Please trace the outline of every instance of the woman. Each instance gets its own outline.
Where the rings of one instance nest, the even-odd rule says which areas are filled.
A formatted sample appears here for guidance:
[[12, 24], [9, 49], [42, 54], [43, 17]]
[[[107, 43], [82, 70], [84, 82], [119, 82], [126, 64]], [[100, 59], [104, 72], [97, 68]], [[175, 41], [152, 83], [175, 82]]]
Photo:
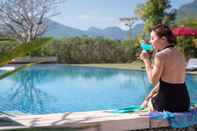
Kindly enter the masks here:
[[152, 29], [150, 42], [153, 46], [153, 47], [156, 51], [154, 58], [154, 64], [151, 63], [150, 58], [151, 57], [148, 53], [142, 52], [140, 55], [140, 59], [144, 62], [148, 78], [151, 83], [155, 86], [151, 92], [145, 100], [142, 105], [145, 107], [147, 107], [152, 111], [156, 110], [157, 111], [183, 112], [188, 111], [188, 110], [190, 106], [190, 101], [189, 96], [185, 82], [185, 67], [186, 63], [185, 60], [184, 55], [179, 52], [174, 46], [176, 42], [176, 40], [172, 33], [172, 31], [167, 26], [160, 24], [159, 24]]

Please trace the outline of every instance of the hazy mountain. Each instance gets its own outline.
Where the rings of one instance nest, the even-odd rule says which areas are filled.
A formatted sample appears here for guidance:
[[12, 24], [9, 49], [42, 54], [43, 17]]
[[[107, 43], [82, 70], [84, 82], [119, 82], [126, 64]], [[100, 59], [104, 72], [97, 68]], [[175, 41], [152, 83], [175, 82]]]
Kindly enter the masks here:
[[[127, 37], [127, 31], [120, 29], [122, 28], [116, 27], [108, 27], [104, 29], [100, 29], [95, 27], [91, 27], [87, 30], [82, 30], [78, 29], [63, 25], [59, 23], [52, 20], [48, 20], [48, 28], [44, 35], [45, 36], [51, 36], [57, 38], [70, 37], [81, 36], [98, 37], [104, 37], [109, 38], [122, 40], [120, 39], [126, 39]], [[132, 30], [132, 37], [136, 36], [137, 34], [143, 30], [143, 24], [137, 24]]]
[[84, 35], [84, 32], [78, 29], [63, 25], [59, 23], [52, 20], [48, 19], [48, 28], [44, 35], [45, 36], [50, 36], [58, 38], [67, 37], [81, 36]]
[[126, 39], [127, 37], [127, 31], [125, 31], [121, 29], [118, 27], [108, 27], [103, 30], [104, 36], [111, 38], [118, 39]]
[[186, 4], [180, 7], [177, 11], [177, 20], [188, 18], [196, 18], [197, 20], [197, 0], [193, 0], [193, 2]]
[[92, 37], [100, 37], [98, 36], [103, 37], [105, 37], [115, 39], [124, 39], [128, 36], [126, 36], [126, 31], [123, 30], [118, 27], [108, 27], [104, 29], [99, 29], [94, 27], [90, 27], [86, 32], [85, 30], [86, 35]]
[[100, 36], [98, 35], [103, 36], [103, 34], [102, 29], [100, 29], [95, 27], [91, 27], [86, 31], [84, 32], [89, 36], [95, 37], [96, 36]]
[[50, 36], [58, 38], [69, 37], [81, 36], [98, 37], [105, 37], [115, 39], [122, 39], [126, 38], [126, 31], [123, 30], [117, 27], [109, 27], [104, 29], [100, 29], [95, 27], [91, 27], [87, 30], [81, 31], [83, 30], [78, 29], [63, 25], [52, 20], [48, 20], [48, 28], [44, 36]]

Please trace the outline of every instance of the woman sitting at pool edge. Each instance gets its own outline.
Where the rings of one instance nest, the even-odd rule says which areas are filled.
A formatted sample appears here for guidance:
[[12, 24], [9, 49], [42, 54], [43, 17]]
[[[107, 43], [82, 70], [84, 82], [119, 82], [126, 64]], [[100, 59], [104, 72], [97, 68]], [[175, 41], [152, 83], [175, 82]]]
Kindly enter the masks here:
[[185, 67], [186, 63], [185, 60], [184, 55], [179, 52], [174, 46], [175, 43], [176, 45], [176, 39], [173, 34], [169, 27], [165, 25], [159, 24], [152, 29], [150, 42], [153, 46], [153, 47], [156, 51], [153, 64], [151, 63], [150, 58], [150, 54], [143, 52], [140, 55], [140, 59], [144, 62], [147, 74], [149, 81], [153, 84], [154, 88], [146, 98], [142, 104], [142, 106], [146, 107], [151, 111], [162, 111], [179, 112], [183, 112], [188, 111], [188, 110], [190, 106], [190, 100], [189, 96], [185, 82]]

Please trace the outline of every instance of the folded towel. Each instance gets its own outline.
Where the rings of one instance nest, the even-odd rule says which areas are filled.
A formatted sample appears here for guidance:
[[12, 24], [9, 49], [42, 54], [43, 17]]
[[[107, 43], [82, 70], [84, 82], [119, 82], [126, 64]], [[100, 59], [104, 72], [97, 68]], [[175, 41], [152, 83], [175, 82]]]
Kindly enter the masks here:
[[165, 111], [163, 112], [151, 112], [149, 113], [150, 119], [157, 120], [168, 120], [170, 124], [173, 128], [183, 128], [192, 126], [197, 124], [197, 108], [192, 108], [194, 109], [189, 109], [191, 110], [187, 112], [177, 113], [173, 113]]

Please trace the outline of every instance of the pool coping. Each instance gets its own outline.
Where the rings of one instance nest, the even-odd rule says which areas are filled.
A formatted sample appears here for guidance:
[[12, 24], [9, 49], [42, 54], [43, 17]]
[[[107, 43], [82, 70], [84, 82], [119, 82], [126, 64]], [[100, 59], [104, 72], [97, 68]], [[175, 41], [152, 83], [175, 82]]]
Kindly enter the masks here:
[[[67, 64], [55, 63], [53, 64], [60, 65], [68, 66], [77, 67], [92, 68], [108, 69], [124, 70], [133, 71], [143, 71], [145, 72], [146, 70], [142, 68], [132, 68], [118, 67], [102, 66], [91, 66], [85, 65], [81, 64], [83, 65], [77, 64]], [[21, 65], [19, 64], [9, 64], [6, 66], [0, 67], [1, 70], [10, 71], [14, 70], [15, 69], [17, 65]], [[197, 75], [197, 71], [196, 70], [194, 71], [186, 70], [186, 74], [188, 74]], [[46, 63], [50, 65], [52, 64], [50, 63]], [[39, 65], [41, 65], [40, 63]]]
[[[78, 112], [74, 112], [56, 113], [52, 114], [36, 115], [16, 115], [13, 117], [7, 117], [11, 120], [16, 122], [22, 125], [17, 126], [14, 126], [13, 129], [32, 128], [46, 128], [44, 127], [51, 128], [70, 128], [79, 129], [79, 130], [83, 129], [83, 131], [114, 131], [123, 131], [128, 130], [145, 129], [156, 128], [165, 127], [169, 127], [169, 123], [167, 121], [163, 120], [151, 120], [149, 117], [148, 112], [139, 111], [134, 113], [115, 113], [108, 110], [104, 110], [106, 111], [100, 111]], [[7, 130], [13, 128], [11, 127], [0, 127], [0, 130]]]

